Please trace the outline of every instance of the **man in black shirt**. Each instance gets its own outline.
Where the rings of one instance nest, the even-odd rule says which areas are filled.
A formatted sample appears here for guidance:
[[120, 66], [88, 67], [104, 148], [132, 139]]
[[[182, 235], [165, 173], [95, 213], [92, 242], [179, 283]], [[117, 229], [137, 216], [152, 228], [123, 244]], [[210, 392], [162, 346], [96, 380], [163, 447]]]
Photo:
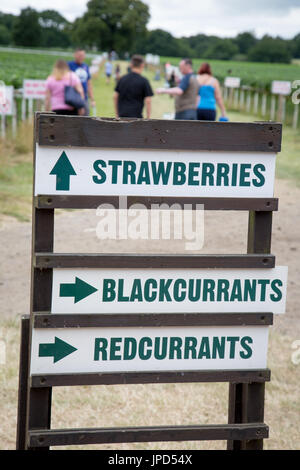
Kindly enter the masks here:
[[137, 55], [134, 55], [131, 60], [131, 72], [120, 78], [120, 79], [115, 89], [114, 96], [114, 104], [116, 117], [130, 117], [143, 118], [142, 114], [144, 103], [146, 107], [146, 115], [147, 119], [150, 119], [151, 111], [151, 97], [154, 95], [150, 83], [146, 78], [141, 76], [144, 66], [144, 61], [142, 57]]

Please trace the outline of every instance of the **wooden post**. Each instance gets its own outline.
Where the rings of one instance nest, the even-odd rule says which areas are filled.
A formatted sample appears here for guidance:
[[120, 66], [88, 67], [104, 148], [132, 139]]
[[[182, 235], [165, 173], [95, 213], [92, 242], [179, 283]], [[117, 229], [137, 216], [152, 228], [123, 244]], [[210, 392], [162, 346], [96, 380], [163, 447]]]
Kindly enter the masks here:
[[246, 108], [246, 112], [249, 113], [250, 113], [251, 109], [251, 91], [249, 90], [247, 95]]
[[254, 97], [254, 106], [253, 110], [254, 114], [257, 114], [258, 112], [258, 106], [259, 96], [258, 92], [255, 92]]
[[13, 108], [12, 119], [12, 133], [13, 137], [15, 137], [17, 133], [17, 103], [15, 97], [13, 100], [13, 105], [12, 103]]
[[30, 358], [29, 353], [30, 320], [28, 315], [21, 318], [21, 336], [19, 368], [19, 385], [18, 396], [17, 429], [16, 446], [16, 450], [26, 450], [26, 419], [28, 396], [28, 388], [29, 366], [29, 362]]
[[295, 104], [294, 106], [293, 121], [292, 125], [293, 129], [297, 129], [298, 125], [299, 106], [299, 104]]
[[243, 89], [242, 87], [240, 94], [240, 98], [239, 102], [240, 110], [243, 110], [244, 108], [244, 94], [245, 94]]
[[26, 100], [23, 96], [22, 98], [21, 107], [21, 118], [23, 122], [26, 118]]
[[240, 89], [236, 88], [234, 94], [234, 108], [236, 109], [238, 108], [239, 96], [239, 90]]
[[34, 100], [30, 99], [28, 101], [28, 114], [30, 119], [32, 119], [33, 115], [33, 101]]
[[276, 96], [274, 95], [272, 95], [271, 100], [270, 116], [270, 120], [274, 121], [275, 120], [276, 106]]
[[263, 117], [266, 115], [267, 99], [267, 94], [265, 93], [262, 94], [261, 107], [261, 113]]
[[286, 100], [284, 95], [279, 95], [279, 99], [278, 116], [278, 120], [284, 123], [285, 119], [285, 108]]
[[1, 114], [1, 137], [4, 138], [6, 137], [6, 118], [5, 114]]

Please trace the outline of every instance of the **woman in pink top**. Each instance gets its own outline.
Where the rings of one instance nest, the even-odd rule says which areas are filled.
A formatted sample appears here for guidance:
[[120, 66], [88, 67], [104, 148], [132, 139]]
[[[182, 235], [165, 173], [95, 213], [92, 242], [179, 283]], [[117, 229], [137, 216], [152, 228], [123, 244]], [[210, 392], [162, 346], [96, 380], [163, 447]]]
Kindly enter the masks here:
[[63, 60], [58, 60], [55, 64], [52, 74], [47, 78], [46, 85], [46, 94], [45, 105], [46, 111], [52, 111], [57, 114], [70, 115], [84, 114], [84, 107], [78, 110], [75, 108], [65, 103], [64, 94], [64, 90], [66, 85], [73, 86], [77, 90], [84, 100], [84, 92], [80, 80], [76, 74], [70, 70], [68, 64]]

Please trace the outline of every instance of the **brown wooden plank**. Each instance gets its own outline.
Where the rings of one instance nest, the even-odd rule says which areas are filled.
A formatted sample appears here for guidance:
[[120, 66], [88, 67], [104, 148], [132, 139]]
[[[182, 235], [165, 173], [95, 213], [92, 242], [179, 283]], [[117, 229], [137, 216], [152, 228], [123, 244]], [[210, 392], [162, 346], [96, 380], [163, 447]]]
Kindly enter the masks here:
[[249, 123], [237, 122], [229, 122], [225, 124], [220, 122], [180, 121], [172, 120], [114, 119], [72, 116], [63, 116], [41, 113], [36, 116], [38, 130], [37, 141], [40, 146], [113, 148], [152, 149], [227, 151], [280, 152], [281, 147], [281, 133], [282, 123], [253, 122]]
[[45, 431], [41, 430], [29, 431], [29, 444], [34, 447], [95, 444], [113, 443], [146, 442], [155, 442], [202, 440], [218, 440], [237, 439], [242, 440], [264, 438], [268, 437], [268, 426], [263, 423], [257, 423], [253, 424], [217, 425], [183, 426], [163, 426], [143, 427], [80, 429], [62, 429]]
[[151, 314], [147, 313], [129, 314], [50, 314], [38, 313], [34, 315], [34, 320], [33, 324], [34, 328], [47, 328], [108, 327], [129, 327], [152, 326], [158, 327], [163, 326], [225, 326], [248, 325], [273, 325], [273, 313], [183, 313], [169, 314], [159, 313]]
[[241, 268], [273, 268], [275, 265], [275, 256], [270, 254], [260, 255], [255, 254], [239, 255], [194, 255], [138, 254], [133, 255], [108, 253], [102, 254], [81, 254], [49, 253], [37, 253], [35, 256], [35, 267], [44, 269], [47, 268], [143, 268]]
[[31, 383], [32, 387], [39, 388], [58, 386], [103, 385], [130, 384], [167, 383], [195, 383], [218, 382], [247, 383], [254, 382], [264, 382], [270, 380], [270, 371], [266, 369], [258, 370], [246, 370], [192, 371], [170, 371], [148, 372], [97, 373], [67, 374], [49, 374], [39, 375], [35, 374], [31, 376]]
[[243, 211], [247, 210], [262, 211], [278, 211], [278, 198], [212, 198], [190, 197], [164, 197], [126, 196], [127, 203], [125, 207], [123, 206], [124, 202], [124, 197], [112, 196], [80, 196], [52, 195], [35, 196], [35, 206], [42, 209], [53, 208], [76, 209], [95, 209], [104, 204], [112, 204], [115, 209], [124, 208], [129, 208], [134, 204], [142, 204], [148, 209], [154, 209], [153, 205], [160, 205], [159, 209], [166, 209], [170, 210], [179, 208], [184, 209], [198, 209], [196, 205], [203, 205], [205, 210], [226, 210]]
[[21, 320], [21, 338], [19, 362], [19, 378], [18, 401], [17, 424], [16, 446], [16, 450], [25, 450], [26, 446], [26, 421], [28, 401], [28, 389], [29, 367], [30, 356], [29, 355], [29, 337], [30, 333], [29, 316], [23, 316]]

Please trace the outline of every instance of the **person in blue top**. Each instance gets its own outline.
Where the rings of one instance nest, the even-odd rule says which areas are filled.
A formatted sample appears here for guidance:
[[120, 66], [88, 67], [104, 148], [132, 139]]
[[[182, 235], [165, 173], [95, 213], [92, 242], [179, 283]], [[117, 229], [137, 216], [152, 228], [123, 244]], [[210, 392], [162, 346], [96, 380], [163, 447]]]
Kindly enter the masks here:
[[197, 78], [199, 86], [198, 98], [197, 105], [197, 120], [204, 120], [215, 121], [216, 117], [216, 109], [217, 105], [219, 106], [221, 113], [222, 118], [226, 118], [226, 112], [224, 104], [222, 97], [221, 90], [219, 82], [216, 78], [212, 76], [211, 68], [208, 63], [203, 63], [198, 72]]
[[91, 101], [91, 106], [93, 107], [95, 106], [95, 102], [93, 94], [93, 90], [91, 81], [91, 77], [88, 65], [84, 62], [85, 58], [85, 51], [81, 48], [76, 48], [74, 55], [74, 61], [68, 62], [69, 67], [72, 71], [76, 73], [80, 80], [84, 91], [85, 99], [85, 115], [89, 115], [89, 97]]

